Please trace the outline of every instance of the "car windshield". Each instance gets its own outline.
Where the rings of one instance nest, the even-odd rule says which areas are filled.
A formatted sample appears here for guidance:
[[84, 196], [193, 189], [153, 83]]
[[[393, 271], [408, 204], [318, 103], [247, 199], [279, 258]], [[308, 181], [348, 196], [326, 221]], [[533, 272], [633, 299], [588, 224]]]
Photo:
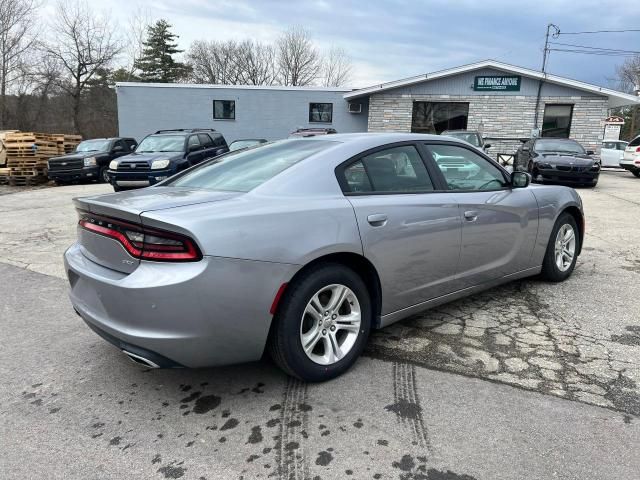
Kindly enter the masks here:
[[109, 145], [110, 141], [103, 139], [97, 139], [93, 140], [89, 140], [81, 142], [76, 148], [76, 152], [106, 151], [109, 149]]
[[260, 143], [262, 143], [258, 140], [238, 140], [233, 142], [232, 143], [229, 148], [231, 152], [232, 151], [233, 151], [252, 146], [256, 145]]
[[562, 153], [585, 154], [584, 148], [577, 142], [567, 139], [542, 139], [535, 142], [535, 151], [540, 152], [553, 152]]
[[477, 147], [481, 147], [477, 134], [469, 132], [444, 132], [443, 135], [448, 136], [465, 141]]
[[635, 147], [640, 145], [640, 135], [632, 140], [631, 141], [627, 146], [630, 147]]
[[138, 146], [135, 151], [139, 153], [144, 152], [182, 152], [184, 148], [184, 136], [180, 135], [152, 135], [145, 138]]
[[247, 192], [264, 183], [298, 162], [332, 146], [335, 142], [328, 141], [284, 140], [253, 149], [240, 151], [227, 155], [220, 161], [207, 162], [185, 174], [163, 184], [167, 186], [198, 188], [214, 190]]

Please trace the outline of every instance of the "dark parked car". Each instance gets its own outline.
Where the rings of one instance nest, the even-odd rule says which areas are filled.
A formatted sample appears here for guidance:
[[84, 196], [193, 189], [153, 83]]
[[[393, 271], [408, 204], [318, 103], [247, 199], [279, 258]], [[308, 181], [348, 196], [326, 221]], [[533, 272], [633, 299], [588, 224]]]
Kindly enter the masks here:
[[134, 138], [119, 138], [105, 138], [86, 140], [78, 144], [74, 152], [63, 156], [50, 158], [48, 162], [48, 178], [59, 184], [63, 184], [78, 180], [96, 180], [100, 182], [108, 182], [108, 166], [111, 161], [128, 154], [138, 145]]
[[441, 135], [448, 136], [462, 140], [467, 142], [476, 147], [481, 149], [486, 152], [491, 146], [491, 144], [487, 144], [484, 139], [479, 132], [475, 131], [461, 130], [446, 130], [441, 133]]
[[586, 151], [579, 143], [573, 140], [564, 138], [538, 138], [525, 141], [515, 154], [514, 169], [529, 172], [532, 176], [533, 180], [541, 183], [548, 182], [592, 186], [597, 184], [601, 168], [600, 162], [591, 156], [595, 153], [590, 150]]
[[289, 134], [289, 138], [311, 137], [321, 135], [335, 134], [338, 132], [333, 128], [299, 128]]
[[267, 143], [267, 139], [239, 139], [232, 142], [229, 146], [229, 151], [234, 151], [262, 144]]
[[144, 138], [133, 153], [111, 162], [109, 166], [108, 174], [115, 191], [119, 191], [124, 189], [145, 187], [160, 182], [180, 171], [229, 151], [226, 141], [222, 134], [212, 129], [175, 129], [173, 130], [160, 130]]

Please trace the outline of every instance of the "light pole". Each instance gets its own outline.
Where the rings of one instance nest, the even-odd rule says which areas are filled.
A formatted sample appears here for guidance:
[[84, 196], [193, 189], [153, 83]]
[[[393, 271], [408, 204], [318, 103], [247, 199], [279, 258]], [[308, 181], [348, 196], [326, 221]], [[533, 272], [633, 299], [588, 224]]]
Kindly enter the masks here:
[[549, 52], [549, 37], [552, 27], [554, 30], [553, 37], [557, 37], [560, 33], [560, 28], [556, 25], [552, 23], [548, 23], [545, 38], [545, 43], [543, 52], [542, 71], [543, 77], [539, 81], [538, 89], [537, 93], [535, 109], [534, 122], [533, 129], [536, 130], [538, 125], [539, 111], [539, 107], [541, 95], [542, 86], [546, 75], [546, 66], [548, 58]]

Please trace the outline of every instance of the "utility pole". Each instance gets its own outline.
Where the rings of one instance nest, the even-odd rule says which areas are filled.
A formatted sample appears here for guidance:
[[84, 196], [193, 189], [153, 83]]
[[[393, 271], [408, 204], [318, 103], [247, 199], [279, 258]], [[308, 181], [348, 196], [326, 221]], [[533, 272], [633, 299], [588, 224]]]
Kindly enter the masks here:
[[546, 32], [544, 48], [543, 53], [542, 70], [543, 78], [539, 82], [536, 101], [533, 130], [537, 129], [539, 116], [539, 107], [541, 95], [542, 86], [546, 75], [546, 66], [548, 58], [549, 52], [549, 36], [552, 28], [554, 29], [553, 38], [557, 37], [560, 33], [560, 28], [552, 23], [548, 23]]

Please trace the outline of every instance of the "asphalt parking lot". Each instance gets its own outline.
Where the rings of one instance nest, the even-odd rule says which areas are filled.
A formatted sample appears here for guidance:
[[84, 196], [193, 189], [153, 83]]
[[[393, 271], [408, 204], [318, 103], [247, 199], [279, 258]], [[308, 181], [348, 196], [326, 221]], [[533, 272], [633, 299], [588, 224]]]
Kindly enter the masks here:
[[640, 279], [639, 225], [640, 180], [625, 172], [606, 171], [595, 189], [579, 189], [586, 209], [587, 238], [574, 275], [564, 284], [550, 284], [534, 279], [515, 282], [430, 311], [374, 333], [364, 356], [348, 374], [329, 383], [307, 385], [287, 378], [268, 361], [225, 368], [197, 370], [148, 370], [135, 365], [87, 329], [69, 306], [61, 254], [75, 238], [76, 217], [70, 201], [73, 196], [110, 191], [105, 185], [86, 185], [18, 191], [0, 186], [0, 377], [0, 478], [48, 478], [321, 479], [482, 480], [505, 479], [634, 479], [640, 471], [640, 306], [636, 287]]

